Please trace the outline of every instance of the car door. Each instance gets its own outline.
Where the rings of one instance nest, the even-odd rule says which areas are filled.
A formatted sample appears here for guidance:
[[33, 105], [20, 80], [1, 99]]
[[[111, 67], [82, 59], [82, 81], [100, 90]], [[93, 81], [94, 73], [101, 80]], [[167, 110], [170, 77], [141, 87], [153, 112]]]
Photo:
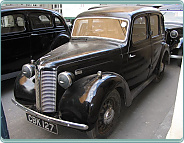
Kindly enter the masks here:
[[131, 38], [132, 38], [131, 43], [129, 49], [128, 56], [128, 65], [126, 69], [126, 79], [131, 89], [132, 88], [136, 86], [141, 82], [145, 81], [147, 78], [149, 73], [149, 69], [151, 62], [151, 45], [149, 33], [148, 31], [149, 29], [148, 23], [149, 23], [148, 15], [144, 14], [137, 16], [133, 19], [132, 33]]
[[21, 70], [22, 65], [30, 61], [30, 58], [29, 35], [27, 31], [27, 26], [26, 17], [23, 12], [15, 12], [9, 11], [11, 12], [3, 13], [2, 12], [1, 21], [1, 54], [2, 58], [1, 69], [2, 74], [6, 74], [18, 71], [19, 70]]
[[55, 32], [54, 34], [54, 30], [55, 31], [53, 22], [52, 13], [48, 12], [38, 11], [40, 12], [31, 12], [28, 14], [29, 20], [30, 18], [31, 28], [32, 30], [30, 39], [31, 51], [32, 57], [35, 61], [36, 60], [42, 56], [50, 51], [50, 46], [53, 40]]
[[161, 24], [161, 18], [159, 14], [151, 14], [149, 15], [150, 17], [150, 28], [151, 34], [150, 39], [151, 37], [152, 53], [151, 51], [152, 59], [151, 66], [149, 75], [151, 75], [155, 68], [158, 62], [160, 55], [162, 47], [162, 43], [164, 39], [164, 34], [163, 19]]

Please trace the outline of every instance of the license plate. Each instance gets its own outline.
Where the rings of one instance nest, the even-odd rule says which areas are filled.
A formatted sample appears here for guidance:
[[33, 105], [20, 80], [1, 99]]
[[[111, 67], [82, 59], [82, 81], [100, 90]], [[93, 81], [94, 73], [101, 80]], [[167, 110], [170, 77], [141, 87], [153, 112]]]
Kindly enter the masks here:
[[57, 125], [54, 124], [49, 122], [36, 117], [32, 115], [26, 113], [27, 120], [31, 123], [39, 127], [41, 127], [41, 128], [46, 130], [55, 134], [58, 134], [58, 130]]

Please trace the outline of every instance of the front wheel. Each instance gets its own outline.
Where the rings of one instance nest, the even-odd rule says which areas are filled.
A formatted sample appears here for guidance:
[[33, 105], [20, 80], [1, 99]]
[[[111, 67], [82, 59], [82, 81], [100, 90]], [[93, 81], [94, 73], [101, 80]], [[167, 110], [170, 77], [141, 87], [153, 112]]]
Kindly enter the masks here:
[[106, 138], [110, 135], [114, 128], [120, 114], [121, 102], [121, 100], [120, 95], [118, 91], [114, 89], [105, 99], [102, 104], [98, 115], [98, 118], [93, 129], [92, 130], [87, 132], [87, 136], [88, 134], [89, 138], [91, 138], [95, 139], [96, 138]]

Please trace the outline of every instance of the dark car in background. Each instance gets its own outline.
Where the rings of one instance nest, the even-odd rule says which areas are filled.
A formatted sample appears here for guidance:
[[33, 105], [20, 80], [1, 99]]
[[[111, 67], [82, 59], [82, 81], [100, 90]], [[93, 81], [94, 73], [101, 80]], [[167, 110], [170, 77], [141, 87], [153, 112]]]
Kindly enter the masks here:
[[[36, 60], [45, 54], [52, 50], [58, 46], [63, 44], [69, 41], [70, 37], [70, 32], [63, 18], [58, 12], [41, 8], [23, 7], [1, 7], [1, 80], [5, 80], [9, 78], [15, 77], [20, 70], [23, 65], [31, 60]], [[56, 39], [60, 39], [59, 42], [54, 40]]]
[[165, 23], [166, 35], [166, 41], [169, 45], [171, 54], [171, 58], [176, 58], [178, 60], [178, 64], [179, 66], [181, 65], [181, 61], [183, 54], [183, 6], [179, 4], [174, 4], [172, 5], [166, 5], [162, 7], [159, 8], [162, 13], [164, 16]]
[[130, 106], [134, 98], [150, 83], [154, 80], [159, 82], [164, 75], [165, 65], [169, 60], [169, 48], [165, 40], [164, 20], [163, 16], [158, 9], [147, 7], [136, 6], [132, 7], [113, 6], [89, 10], [78, 15], [75, 21], [70, 42], [63, 45], [50, 52], [33, 63], [27, 64], [23, 66], [22, 71], [18, 76], [15, 82], [14, 95], [16, 99], [11, 99], [15, 105], [26, 111], [27, 120], [35, 125], [54, 133], [58, 133], [58, 125], [74, 128], [86, 131], [90, 138], [107, 138], [111, 133], [115, 126], [121, 113], [121, 107]]

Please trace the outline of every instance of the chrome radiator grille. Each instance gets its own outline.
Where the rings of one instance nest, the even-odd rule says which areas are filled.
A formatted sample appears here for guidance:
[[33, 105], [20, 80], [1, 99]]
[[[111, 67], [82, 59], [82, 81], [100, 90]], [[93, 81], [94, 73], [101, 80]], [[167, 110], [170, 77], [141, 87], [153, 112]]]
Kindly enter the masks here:
[[[57, 81], [56, 76], [56, 71], [41, 71], [41, 73], [39, 73], [37, 70], [36, 73], [35, 77], [36, 93], [36, 106], [39, 111], [44, 112], [55, 112], [56, 110], [56, 83]], [[40, 76], [38, 75], [40, 74]]]

